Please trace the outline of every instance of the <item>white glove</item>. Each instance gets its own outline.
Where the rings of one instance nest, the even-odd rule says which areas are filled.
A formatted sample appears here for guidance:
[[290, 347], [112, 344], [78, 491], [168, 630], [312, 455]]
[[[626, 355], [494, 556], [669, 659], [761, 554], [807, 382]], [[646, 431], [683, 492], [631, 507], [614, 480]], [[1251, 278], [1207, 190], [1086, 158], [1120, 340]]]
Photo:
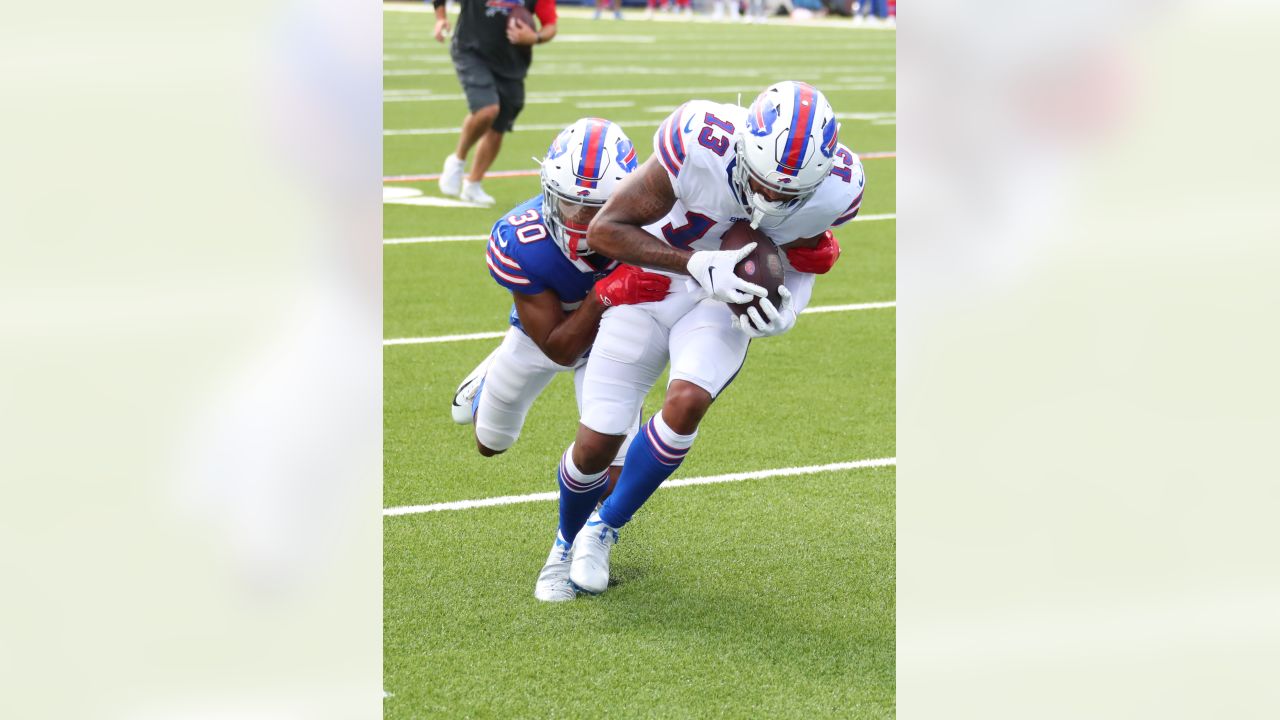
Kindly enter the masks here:
[[758, 338], [779, 335], [788, 331], [796, 324], [797, 315], [793, 309], [792, 295], [785, 286], [780, 286], [779, 291], [782, 297], [781, 307], [776, 309], [768, 298], [761, 299], [759, 304], [763, 314], [755, 307], [751, 307], [742, 315], [735, 317], [733, 321], [734, 326], [750, 338]]
[[764, 297], [768, 294], [764, 288], [741, 279], [734, 272], [734, 267], [756, 247], [757, 243], [753, 242], [737, 250], [717, 251], [695, 251], [687, 262], [687, 268], [690, 274], [709, 295], [713, 299], [728, 303], [745, 303], [751, 301], [752, 296]]

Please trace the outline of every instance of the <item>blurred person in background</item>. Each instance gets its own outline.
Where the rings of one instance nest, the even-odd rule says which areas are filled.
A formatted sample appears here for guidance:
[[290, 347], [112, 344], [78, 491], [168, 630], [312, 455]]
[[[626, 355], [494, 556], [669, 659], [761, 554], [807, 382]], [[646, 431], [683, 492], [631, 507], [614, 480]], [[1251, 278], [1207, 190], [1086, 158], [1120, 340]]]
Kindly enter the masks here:
[[596, 0], [596, 7], [593, 19], [598, 20], [601, 18], [603, 9], [607, 7], [611, 7], [615, 19], [619, 20], [623, 19], [621, 11], [621, 0]]
[[889, 17], [888, 0], [860, 0], [856, 4], [852, 14], [854, 24], [862, 24], [870, 22], [867, 17], [873, 12], [876, 19], [874, 23], [888, 26], [894, 23]]
[[[491, 205], [496, 201], [481, 188], [483, 177], [500, 151], [504, 134], [511, 131], [525, 101], [524, 80], [532, 60], [532, 46], [551, 41], [557, 33], [555, 0], [462, 0], [450, 51], [456, 72], [468, 103], [469, 113], [463, 123], [456, 151], [445, 160], [438, 186], [443, 194], [481, 205]], [[434, 36], [442, 43], [450, 28], [444, 0], [433, 0], [436, 17]], [[523, 10], [537, 16], [540, 27], [536, 29], [512, 15], [513, 10]], [[464, 176], [467, 155], [474, 145], [476, 154], [471, 170]]]
[[765, 23], [766, 12], [764, 0], [748, 0], [748, 8], [746, 20], [749, 23]]
[[726, 16], [731, 21], [736, 21], [740, 19], [740, 8], [738, 0], [713, 0], [713, 5], [712, 20], [719, 20]]

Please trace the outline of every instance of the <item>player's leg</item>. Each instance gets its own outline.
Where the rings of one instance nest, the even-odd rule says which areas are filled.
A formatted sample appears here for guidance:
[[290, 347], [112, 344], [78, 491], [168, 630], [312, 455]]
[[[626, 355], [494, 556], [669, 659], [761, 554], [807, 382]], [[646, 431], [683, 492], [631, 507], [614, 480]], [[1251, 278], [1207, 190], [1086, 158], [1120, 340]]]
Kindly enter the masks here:
[[605, 488], [611, 465], [616, 461], [629, 436], [634, 435], [644, 397], [665, 368], [667, 359], [667, 327], [642, 306], [628, 305], [610, 308], [604, 316], [584, 374], [580, 398], [581, 420], [574, 442], [562, 456], [556, 477], [560, 488], [560, 537], [572, 540], [572, 567], [566, 577], [588, 592], [599, 593], [607, 587], [609, 551], [617, 538], [617, 532], [609, 528], [598, 534], [586, 524]]
[[609, 468], [625, 457], [624, 446], [635, 433], [644, 397], [660, 375], [667, 362], [667, 332], [650, 313], [635, 306], [618, 306], [609, 310], [604, 316], [586, 368], [582, 371], [579, 401], [581, 420], [575, 439], [561, 460], [561, 529], [570, 540], [578, 533], [603, 493]]
[[557, 373], [566, 369], [551, 362], [525, 333], [511, 327], [484, 375], [483, 383], [475, 400], [475, 435], [478, 451], [486, 457], [504, 452], [514, 444], [519, 436], [532, 404]]
[[614, 492], [599, 510], [598, 517], [608, 528], [621, 528], [648, 499], [661, 483], [677, 470], [694, 442], [699, 424], [715, 399], [736, 376], [745, 361], [749, 340], [730, 325], [733, 313], [722, 303], [705, 299], [674, 325], [670, 334], [671, 374], [663, 407], [646, 423], [627, 453], [623, 470]]
[[481, 181], [501, 149], [504, 135], [513, 130], [515, 121], [522, 110], [525, 102], [525, 93], [523, 79], [499, 78], [495, 79], [500, 102], [500, 109], [489, 130], [479, 141], [473, 165], [467, 179], [463, 184], [462, 199], [487, 205], [494, 204], [494, 199], [481, 188]]
[[[630, 445], [640, 427], [642, 408], [637, 408], [635, 418], [631, 425], [630, 431], [615, 454], [614, 459], [609, 466], [607, 478], [603, 491], [598, 500], [600, 502], [607, 498], [615, 486]], [[576, 370], [574, 376], [576, 397], [580, 417], [582, 416], [584, 405], [584, 390], [587, 363], [583, 362]], [[617, 440], [610, 439], [609, 444]]]
[[477, 399], [487, 371], [493, 360], [502, 350], [502, 343], [487, 356], [459, 383], [451, 404], [451, 416], [455, 423], [466, 425], [474, 422]]
[[464, 120], [455, 153], [446, 158], [439, 183], [441, 192], [455, 197], [461, 193], [466, 158], [472, 148], [488, 132], [499, 113], [500, 103], [495, 77], [479, 57], [467, 51], [453, 51], [452, 56], [458, 78], [468, 102], [469, 113]]

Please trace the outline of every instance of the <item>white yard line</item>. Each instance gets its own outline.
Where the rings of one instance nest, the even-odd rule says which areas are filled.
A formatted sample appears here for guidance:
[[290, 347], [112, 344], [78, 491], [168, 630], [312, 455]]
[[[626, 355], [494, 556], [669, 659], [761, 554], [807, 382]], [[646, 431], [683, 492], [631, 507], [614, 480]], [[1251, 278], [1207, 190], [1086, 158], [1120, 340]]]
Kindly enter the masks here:
[[[461, 127], [437, 127], [435, 128], [421, 128], [391, 129], [382, 131], [384, 136], [429, 135], [457, 135], [461, 132]], [[520, 124], [517, 129], [521, 131], [538, 131], [561, 130], [565, 128], [567, 123], [524, 124]], [[656, 126], [665, 118], [643, 118], [645, 119], [621, 120], [615, 120], [614, 123], [625, 128], [629, 126]], [[596, 108], [602, 105], [595, 105]]]
[[[431, 135], [455, 135], [461, 132], [461, 128], [457, 126], [448, 127], [384, 129], [383, 137]], [[835, 115], [840, 120], [859, 120], [868, 121], [874, 124], [896, 123], [894, 112], [887, 113], [845, 113]], [[618, 120], [611, 121], [622, 127], [654, 127], [666, 118], [657, 117]], [[630, 107], [634, 105], [635, 101], [619, 101], [615, 102], [588, 102], [574, 103], [578, 108], [597, 108]], [[517, 129], [523, 131], [538, 131], [559, 130], [565, 127], [565, 123], [543, 123], [539, 124], [520, 124]], [[663, 107], [645, 108], [651, 112], [667, 114], [673, 111], [675, 107]]]
[[[759, 93], [759, 87], [737, 86], [669, 88], [616, 88], [535, 92], [526, 94], [526, 103], [555, 98], [619, 96], [650, 96], [673, 95], [704, 97], [710, 95], [729, 93]], [[384, 92], [383, 102], [428, 102], [465, 100], [465, 96], [461, 93], [437, 94], [422, 90], [388, 90]], [[842, 91], [887, 91], [896, 89], [894, 84], [855, 84], [823, 86], [823, 92]]]
[[384, 240], [384, 245], [410, 244], [433, 243], [488, 240], [489, 235], [454, 235], [449, 236], [414, 237], [406, 238], [390, 239]]
[[[386, 339], [383, 346], [455, 342], [484, 339], [495, 339], [503, 337], [506, 331], [409, 338]], [[800, 314], [810, 314], [872, 310], [879, 309], [896, 308], [896, 301], [886, 301], [869, 303], [808, 307]]]
[[415, 338], [385, 339], [383, 346], [410, 344], [442, 343], [486, 339], [496, 339], [505, 336], [506, 331], [488, 332]]
[[[819, 465], [783, 468], [669, 480], [660, 485], [660, 489], [741, 481], [748, 480], [813, 474], [863, 468], [896, 466], [896, 458], [880, 458]], [[523, 495], [497, 497], [430, 504], [384, 508], [384, 517], [454, 510], [460, 510], [543, 501], [553, 501], [559, 498], [556, 491]]]
[[[437, 243], [487, 240], [490, 236], [477, 234], [475, 235], [457, 235], [413, 237], [389, 239], [384, 239], [384, 245]], [[850, 222], [864, 222], [890, 220], [896, 219], [896, 213], [861, 215], [855, 218]]]
[[856, 304], [817, 306], [807, 308], [801, 312], [801, 314], [822, 313], [892, 308], [896, 308], [896, 301]]

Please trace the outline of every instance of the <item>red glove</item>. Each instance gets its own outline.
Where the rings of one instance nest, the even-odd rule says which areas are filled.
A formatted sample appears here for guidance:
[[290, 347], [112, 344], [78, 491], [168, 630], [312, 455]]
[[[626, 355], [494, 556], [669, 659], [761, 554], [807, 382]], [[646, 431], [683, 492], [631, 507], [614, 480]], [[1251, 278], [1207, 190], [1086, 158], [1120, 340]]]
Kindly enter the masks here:
[[801, 272], [816, 274], [824, 274], [832, 268], [840, 256], [840, 246], [829, 229], [816, 247], [810, 248], [786, 248], [786, 253], [788, 260], [794, 269]]
[[606, 277], [596, 282], [594, 289], [601, 303], [607, 307], [616, 305], [635, 304], [662, 300], [669, 290], [670, 277], [644, 271], [638, 267], [622, 264]]

